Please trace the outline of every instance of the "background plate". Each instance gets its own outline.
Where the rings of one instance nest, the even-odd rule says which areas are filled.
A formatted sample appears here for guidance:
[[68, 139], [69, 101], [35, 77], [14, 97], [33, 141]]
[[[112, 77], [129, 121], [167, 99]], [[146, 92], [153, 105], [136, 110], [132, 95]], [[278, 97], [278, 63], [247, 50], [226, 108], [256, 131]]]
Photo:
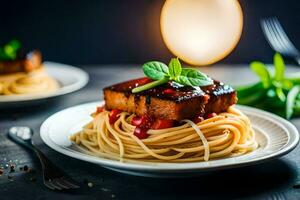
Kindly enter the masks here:
[[289, 152], [296, 147], [299, 141], [299, 135], [297, 129], [288, 121], [273, 114], [254, 108], [243, 106], [235, 106], [249, 117], [256, 132], [258, 142], [260, 146], [257, 150], [242, 156], [213, 160], [206, 162], [182, 163], [156, 163], [134, 162], [127, 162], [125, 163], [104, 158], [94, 156], [72, 144], [69, 140], [69, 136], [77, 131], [92, 118], [89, 115], [104, 101], [88, 103], [76, 106], [63, 110], [49, 117], [42, 125], [40, 130], [41, 138], [48, 146], [57, 151], [68, 156], [89, 162], [98, 164], [103, 167], [124, 173], [136, 175], [156, 177], [166, 177], [191, 176], [197, 173], [212, 170], [239, 167], [262, 162], [281, 156]]
[[51, 62], [44, 62], [43, 64], [45, 68], [47, 74], [55, 79], [59, 82], [61, 87], [57, 91], [53, 92], [44, 94], [32, 94], [20, 95], [0, 96], [0, 108], [17, 107], [24, 105], [25, 103], [29, 104], [35, 104], [41, 101], [46, 99], [55, 97], [70, 93], [78, 90], [84, 87], [88, 82], [89, 78], [88, 74], [84, 71], [78, 68], [68, 65]]

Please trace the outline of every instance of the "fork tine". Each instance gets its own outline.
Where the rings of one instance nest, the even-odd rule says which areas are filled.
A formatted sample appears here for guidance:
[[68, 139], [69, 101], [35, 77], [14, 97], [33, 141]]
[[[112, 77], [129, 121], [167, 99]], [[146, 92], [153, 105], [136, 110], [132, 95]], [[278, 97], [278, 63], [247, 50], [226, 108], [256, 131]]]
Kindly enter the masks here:
[[295, 57], [295, 56], [299, 55], [299, 52], [290, 40], [284, 30], [279, 21], [276, 17], [272, 17], [274, 18], [269, 18], [261, 20], [261, 25], [263, 32], [266, 37], [269, 44], [274, 50], [283, 54], [284, 55]]
[[59, 186], [64, 189], [70, 189], [70, 187], [66, 185], [62, 179], [60, 178], [58, 178], [53, 181]]
[[79, 186], [75, 183], [76, 182], [65, 177], [60, 178], [63, 180], [65, 184], [66, 184], [73, 189], [80, 188], [80, 186]]
[[274, 50], [279, 52], [280, 51], [280, 47], [279, 47], [277, 42], [275, 38], [275, 36], [271, 29], [269, 25], [268, 19], [264, 19], [262, 20], [261, 21], [261, 25], [263, 32], [265, 35], [269, 44]]
[[77, 185], [76, 184], [71, 182], [72, 181], [69, 181], [63, 177], [62, 179], [61, 177], [61, 181], [71, 189], [76, 189], [81, 187]]
[[55, 190], [55, 186], [54, 188], [51, 183], [50, 185], [48, 181], [44, 181], [44, 185], [50, 189], [53, 190]]
[[48, 185], [49, 184], [53, 187], [58, 190], [62, 190], [62, 189], [59, 185], [54, 182], [54, 180], [50, 180], [52, 181], [48, 181]]
[[278, 19], [277, 18], [273, 18], [272, 23], [273, 21], [273, 25], [279, 36], [279, 37], [286, 48], [289, 52], [293, 54], [297, 54], [298, 52], [298, 51], [294, 45], [290, 40], [287, 35], [280, 23]]
[[272, 18], [268, 20], [269, 29], [272, 33], [274, 36], [274, 40], [276, 40], [276, 43], [277, 41], [279, 51], [282, 52], [286, 53], [287, 52], [286, 49], [287, 51], [285, 44], [282, 40], [281, 36], [278, 32], [278, 31], [275, 26], [274, 21]]

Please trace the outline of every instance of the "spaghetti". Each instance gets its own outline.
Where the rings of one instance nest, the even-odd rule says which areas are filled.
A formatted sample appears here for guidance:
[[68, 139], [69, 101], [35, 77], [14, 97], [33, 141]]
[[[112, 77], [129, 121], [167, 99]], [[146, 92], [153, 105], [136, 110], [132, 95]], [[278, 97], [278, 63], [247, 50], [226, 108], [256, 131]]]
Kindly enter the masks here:
[[94, 155], [116, 160], [133, 161], [160, 162], [187, 162], [206, 161], [210, 159], [220, 158], [241, 155], [256, 149], [258, 145], [255, 139], [255, 134], [247, 117], [237, 109], [233, 107], [229, 107], [227, 111], [211, 118], [202, 121], [196, 124], [189, 120], [183, 120], [180, 126], [164, 129], [148, 131], [149, 137], [145, 139], [139, 139], [133, 133], [135, 127], [130, 122], [135, 115], [122, 112], [118, 120], [112, 124], [109, 123], [109, 111], [105, 111], [93, 114], [93, 120], [83, 127], [81, 131], [71, 136], [69, 139], [78, 145], [82, 146]]
[[29, 73], [21, 73], [23, 72], [6, 75], [1, 75], [0, 78], [0, 95], [9, 95], [26, 94], [30, 94], [47, 93], [52, 92], [58, 89], [59, 85], [57, 81], [50, 77], [42, 70], [36, 70], [36, 71]]

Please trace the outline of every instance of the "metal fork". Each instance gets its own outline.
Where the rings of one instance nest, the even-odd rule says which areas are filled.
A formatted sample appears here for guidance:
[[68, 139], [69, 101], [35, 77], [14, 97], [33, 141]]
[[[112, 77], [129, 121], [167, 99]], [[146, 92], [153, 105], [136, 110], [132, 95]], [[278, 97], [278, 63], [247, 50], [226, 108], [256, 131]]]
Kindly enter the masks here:
[[53, 190], [75, 189], [80, 187], [79, 186], [77, 182], [69, 177], [61, 170], [57, 167], [34, 145], [33, 144], [32, 140], [33, 134], [33, 130], [28, 127], [24, 127], [16, 126], [10, 128], [8, 134], [11, 139], [16, 142], [22, 145], [35, 152], [39, 159], [41, 163], [43, 172], [43, 180], [46, 187]]
[[270, 46], [276, 51], [282, 54], [282, 55], [294, 58], [299, 65], [300, 65], [300, 54], [299, 52], [294, 45], [290, 40], [287, 35], [280, 23], [278, 19], [276, 17], [272, 17], [270, 18], [262, 19], [261, 22], [261, 27], [266, 38]]

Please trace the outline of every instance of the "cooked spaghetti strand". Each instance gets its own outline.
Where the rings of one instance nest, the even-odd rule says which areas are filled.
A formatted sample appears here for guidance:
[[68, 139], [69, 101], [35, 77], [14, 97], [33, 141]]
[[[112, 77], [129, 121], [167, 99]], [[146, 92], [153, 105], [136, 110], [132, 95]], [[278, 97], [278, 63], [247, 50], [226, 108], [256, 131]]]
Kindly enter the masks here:
[[244, 114], [234, 107], [230, 107], [227, 111], [209, 119], [204, 120], [196, 124], [188, 120], [182, 120], [187, 123], [179, 126], [165, 129], [153, 130], [148, 131], [149, 137], [145, 139], [139, 139], [133, 134], [135, 127], [129, 123], [134, 116], [124, 112], [121, 113], [119, 119], [113, 124], [109, 123], [108, 110], [97, 114], [93, 114], [93, 120], [89, 123], [79, 132], [69, 137], [73, 142], [83, 147], [95, 155], [116, 160], [133, 161], [158, 162], [179, 162], [177, 163], [188, 162], [207, 161], [210, 159], [237, 156], [248, 153], [259, 147], [255, 139], [255, 133], [252, 128], [249, 119]]

